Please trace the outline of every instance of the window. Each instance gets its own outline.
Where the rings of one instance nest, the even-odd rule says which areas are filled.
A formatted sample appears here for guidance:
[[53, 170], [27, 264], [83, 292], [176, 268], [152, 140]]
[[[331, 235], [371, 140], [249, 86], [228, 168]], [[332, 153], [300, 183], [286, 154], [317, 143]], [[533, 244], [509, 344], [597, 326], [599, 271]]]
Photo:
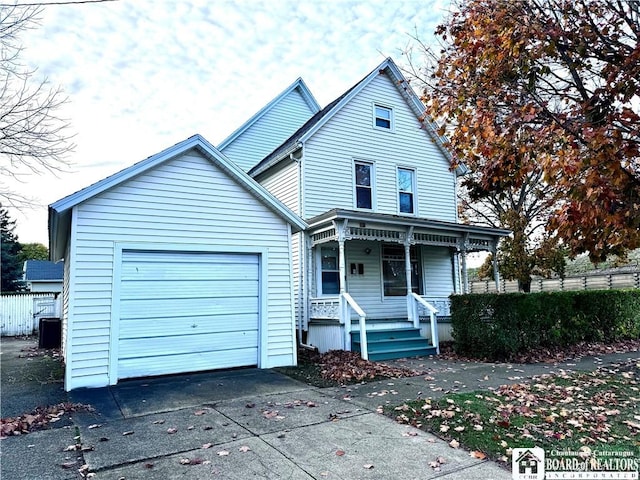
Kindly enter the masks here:
[[415, 214], [415, 205], [414, 207], [415, 199], [414, 193], [415, 187], [415, 171], [410, 169], [402, 168], [398, 168], [398, 181], [399, 203], [399, 212], [402, 213]]
[[338, 248], [327, 247], [323, 247], [320, 249], [321, 261], [321, 294], [326, 295], [334, 295], [340, 293], [340, 285], [338, 252]]
[[[384, 296], [406, 296], [407, 292], [405, 264], [405, 251], [403, 245], [383, 244], [382, 249], [383, 283], [384, 281]], [[410, 249], [410, 255], [412, 278], [412, 291], [419, 294], [421, 289], [421, 284], [422, 278], [420, 264], [418, 260], [418, 253], [416, 247], [412, 246]]]
[[393, 121], [392, 109], [378, 105], [374, 105], [374, 111], [375, 119], [374, 126], [385, 129], [390, 130], [392, 129]]
[[369, 209], [373, 208], [373, 185], [372, 181], [373, 165], [368, 163], [358, 162], [354, 162], [355, 174], [355, 182], [356, 204], [356, 208]]

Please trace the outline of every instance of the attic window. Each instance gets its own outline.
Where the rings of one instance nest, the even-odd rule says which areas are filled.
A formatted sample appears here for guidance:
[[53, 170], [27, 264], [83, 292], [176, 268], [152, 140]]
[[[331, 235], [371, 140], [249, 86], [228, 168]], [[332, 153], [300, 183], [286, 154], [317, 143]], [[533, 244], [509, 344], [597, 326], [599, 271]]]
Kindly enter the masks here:
[[393, 112], [391, 108], [378, 105], [374, 105], [374, 126], [383, 129], [392, 130], [393, 120]]

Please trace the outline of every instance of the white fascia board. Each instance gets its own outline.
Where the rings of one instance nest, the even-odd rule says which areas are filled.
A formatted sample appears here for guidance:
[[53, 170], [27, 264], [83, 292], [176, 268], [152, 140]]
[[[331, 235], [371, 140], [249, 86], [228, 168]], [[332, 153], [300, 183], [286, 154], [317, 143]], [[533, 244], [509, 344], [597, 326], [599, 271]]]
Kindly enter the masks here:
[[[395, 78], [398, 88], [402, 88], [406, 94], [412, 108], [417, 117], [423, 117], [422, 123], [426, 128], [430, 135], [449, 162], [453, 162], [453, 157], [450, 151], [446, 148], [447, 138], [441, 135], [437, 131], [438, 126], [431, 117], [426, 114], [426, 107], [420, 99], [395, 63], [390, 58], [388, 67]], [[457, 177], [463, 175], [468, 171], [466, 165], [462, 164], [456, 170]]]
[[314, 115], [320, 110], [320, 106], [306, 85], [301, 77], [299, 78], [262, 108], [248, 120], [218, 145], [218, 150], [222, 151], [267, 113], [290, 93], [298, 88], [302, 96], [312, 110]]
[[145, 172], [170, 158], [172, 158], [196, 146], [203, 141], [206, 142], [199, 134], [193, 136], [139, 162], [97, 182], [85, 188], [51, 204], [49, 208], [59, 213], [67, 210], [98, 194], [138, 175]]
[[298, 231], [306, 229], [306, 223], [286, 207], [255, 181], [199, 134], [197, 134], [161, 152], [131, 166], [88, 187], [64, 198], [54, 203], [49, 206], [50, 216], [50, 242], [55, 240], [54, 236], [59, 225], [56, 217], [86, 200], [153, 168], [161, 163], [184, 153], [192, 148], [196, 148], [211, 160], [219, 165], [250, 192], [287, 221]]
[[246, 189], [293, 226], [294, 233], [300, 231], [305, 230], [308, 226], [304, 220], [293, 212], [275, 197], [265, 188], [253, 179], [230, 159], [201, 137], [203, 144], [199, 146], [200, 150], [226, 170], [229, 174], [242, 184]]
[[390, 58], [387, 58], [377, 67], [343, 98], [333, 108], [308, 131], [299, 139], [299, 142], [303, 143], [311, 137], [339, 111], [366, 87], [382, 71], [389, 66], [389, 62], [392, 62]]

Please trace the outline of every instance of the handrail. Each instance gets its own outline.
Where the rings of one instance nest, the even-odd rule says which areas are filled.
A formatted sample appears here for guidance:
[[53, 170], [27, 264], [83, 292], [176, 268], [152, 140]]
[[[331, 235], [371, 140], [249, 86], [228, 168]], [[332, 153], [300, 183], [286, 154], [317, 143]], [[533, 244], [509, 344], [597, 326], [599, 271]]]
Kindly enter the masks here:
[[421, 303], [422, 305], [430, 311], [430, 313], [436, 314], [438, 313], [438, 309], [432, 305], [419, 295], [414, 292], [411, 292], [411, 294], [417, 302]]
[[347, 301], [356, 313], [357, 315], [366, 317], [366, 314], [359, 305], [351, 296], [349, 293], [345, 292], [341, 294]]
[[340, 320], [345, 326], [345, 350], [351, 350], [351, 340], [350, 336], [351, 332], [351, 317], [348, 308], [349, 307], [354, 310], [359, 317], [360, 338], [361, 350], [361, 357], [366, 360], [368, 360], [368, 353], [366, 327], [366, 314], [349, 293], [345, 292], [340, 294], [341, 311]]
[[419, 328], [419, 315], [416, 307], [416, 303], [420, 304], [428, 310], [430, 319], [430, 325], [432, 340], [432, 344], [436, 349], [437, 354], [439, 354], [439, 344], [437, 322], [436, 314], [438, 313], [438, 309], [433, 306], [419, 295], [412, 291], [409, 298], [413, 299], [411, 312], [414, 321], [414, 325], [417, 324], [417, 328]]

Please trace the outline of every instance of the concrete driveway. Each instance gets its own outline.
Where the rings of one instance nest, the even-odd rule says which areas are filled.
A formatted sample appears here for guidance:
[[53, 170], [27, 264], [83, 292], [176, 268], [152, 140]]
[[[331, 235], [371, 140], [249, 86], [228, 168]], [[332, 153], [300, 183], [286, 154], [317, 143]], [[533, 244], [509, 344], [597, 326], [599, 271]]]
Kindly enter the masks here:
[[[68, 396], [69, 401], [94, 405], [96, 412], [75, 412], [50, 429], [5, 439], [0, 443], [2, 479], [82, 479], [77, 471], [84, 463], [96, 479], [245, 479], [249, 478], [286, 479], [510, 479], [512, 474], [491, 462], [478, 460], [423, 431], [399, 424], [375, 412], [381, 400], [367, 395], [355, 401], [341, 389], [321, 389], [310, 387], [271, 370], [243, 369], [122, 382], [114, 387], [73, 391]], [[24, 404], [24, 412], [59, 395], [61, 383], [53, 381], [33, 388], [9, 389], [9, 405]], [[2, 339], [2, 369], [11, 368], [19, 341]], [[428, 465], [439, 457], [445, 461], [437, 472]], [[77, 442], [81, 442], [82, 450], [67, 450]], [[3, 418], [6, 393], [3, 385]], [[37, 358], [28, 363], [37, 364]]]

